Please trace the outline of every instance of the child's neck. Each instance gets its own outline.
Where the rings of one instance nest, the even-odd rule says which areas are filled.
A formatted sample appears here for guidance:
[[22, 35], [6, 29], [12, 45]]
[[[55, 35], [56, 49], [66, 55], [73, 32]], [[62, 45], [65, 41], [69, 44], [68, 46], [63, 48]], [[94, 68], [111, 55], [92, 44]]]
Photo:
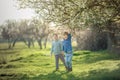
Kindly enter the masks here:
[[54, 40], [57, 41], [58, 41], [58, 39]]

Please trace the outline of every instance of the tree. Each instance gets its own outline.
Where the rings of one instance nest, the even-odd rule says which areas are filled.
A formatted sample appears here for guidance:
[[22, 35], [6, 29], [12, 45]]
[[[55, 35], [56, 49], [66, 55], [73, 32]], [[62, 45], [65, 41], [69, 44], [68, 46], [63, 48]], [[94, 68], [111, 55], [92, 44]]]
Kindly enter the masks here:
[[[45, 49], [46, 48], [48, 33], [49, 35], [48, 24], [45, 22], [42, 23], [40, 20], [34, 18], [31, 20], [23, 20], [19, 21], [11, 20], [7, 20], [5, 24], [0, 26], [0, 35], [1, 39], [7, 40], [8, 42], [8, 47], [9, 49], [14, 47], [17, 41], [21, 41], [25, 43], [26, 46], [27, 44], [28, 48], [31, 48], [32, 45], [34, 48], [34, 42], [37, 41], [39, 46], [40, 46], [40, 49], [42, 49], [42, 45], [44, 45]], [[43, 38], [44, 40], [44, 44], [42, 44]]]
[[40, 46], [40, 49], [44, 48], [42, 46], [42, 41], [44, 38], [44, 46], [46, 49], [47, 38], [49, 34], [48, 25], [48, 23], [44, 21], [43, 23], [39, 20], [35, 19], [33, 22], [34, 26], [36, 26], [35, 31], [35, 37], [37, 41], [39, 46]]
[[[84, 26], [92, 26], [97, 25], [96, 28], [99, 31], [105, 31], [107, 32], [109, 36], [108, 36], [110, 40], [109, 40], [111, 47], [109, 47], [110, 49], [111, 50], [116, 47], [117, 44], [119, 48], [118, 47], [118, 51], [120, 47], [119, 46], [120, 44], [118, 44], [119, 40], [120, 39], [116, 40], [116, 34], [119, 35], [120, 29], [120, 27], [119, 26], [114, 26], [112, 25], [116, 24], [118, 25], [120, 22], [120, 0], [18, 0], [19, 3], [21, 8], [30, 8], [34, 10], [35, 10], [36, 13], [45, 19], [45, 20], [54, 22], [55, 23], [69, 26], [72, 29], [77, 28], [75, 27], [82, 29], [87, 27]], [[85, 25], [83, 25], [81, 27], [81, 23]], [[115, 47], [112, 47], [113, 46]]]
[[12, 21], [8, 20], [7, 19], [6, 23], [2, 29], [1, 36], [2, 34], [3, 39], [4, 39], [8, 40], [8, 48], [12, 48], [12, 46], [13, 48], [12, 43], [14, 43], [14, 40], [17, 36], [17, 32], [18, 34], [16, 27], [16, 21], [10, 20]]

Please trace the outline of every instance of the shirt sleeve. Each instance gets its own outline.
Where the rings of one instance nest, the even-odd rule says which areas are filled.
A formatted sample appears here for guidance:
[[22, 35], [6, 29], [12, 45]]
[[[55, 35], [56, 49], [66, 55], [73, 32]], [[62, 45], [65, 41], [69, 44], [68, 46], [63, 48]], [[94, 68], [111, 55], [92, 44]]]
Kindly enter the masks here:
[[64, 52], [64, 47], [63, 42], [62, 40], [62, 49]]
[[71, 34], [68, 34], [68, 36], [67, 40], [71, 40]]
[[60, 46], [62, 52], [63, 50], [63, 45], [62, 41], [60, 41]]

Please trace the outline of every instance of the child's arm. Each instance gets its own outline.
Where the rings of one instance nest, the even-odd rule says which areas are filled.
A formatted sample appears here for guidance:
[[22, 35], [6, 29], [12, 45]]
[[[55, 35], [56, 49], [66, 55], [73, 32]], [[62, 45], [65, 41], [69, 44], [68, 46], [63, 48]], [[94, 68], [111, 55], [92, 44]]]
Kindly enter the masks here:
[[71, 40], [71, 34], [69, 32], [67, 40]]
[[61, 54], [64, 55], [64, 47], [62, 41], [60, 42]]
[[71, 40], [71, 30], [66, 31], [68, 32], [68, 38], [66, 39]]

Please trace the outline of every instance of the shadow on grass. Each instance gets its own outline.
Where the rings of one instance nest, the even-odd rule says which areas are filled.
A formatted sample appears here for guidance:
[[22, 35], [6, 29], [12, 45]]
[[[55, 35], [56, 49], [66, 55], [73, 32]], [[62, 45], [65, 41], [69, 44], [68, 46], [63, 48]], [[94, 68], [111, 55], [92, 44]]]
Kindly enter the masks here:
[[93, 70], [92, 70], [88, 72], [88, 76], [85, 76], [85, 72], [84, 71], [82, 75], [82, 73], [80, 74], [75, 74], [63, 72], [58, 72], [60, 73], [56, 72], [52, 72], [47, 74], [41, 74], [37, 76], [31, 77], [27, 76], [29, 75], [23, 74], [25, 75], [21, 74], [1, 74], [0, 76], [0, 80], [120, 80], [120, 75], [119, 77], [120, 72], [120, 68], [117, 69], [112, 71], [110, 71], [107, 69]]
[[93, 70], [89, 71], [89, 75], [83, 79], [86, 80], [120, 80], [120, 66], [119, 68], [112, 71], [111, 71], [107, 69]]
[[89, 54], [92, 52], [90, 51], [76, 51], [72, 54], [75, 56], [77, 56]]
[[76, 73], [73, 74], [73, 72], [68, 73], [64, 71], [59, 71], [55, 72], [55, 71], [47, 73], [41, 73], [37, 76], [30, 77], [29, 75], [25, 74], [14, 74], [10, 73], [8, 74], [6, 73], [0, 74], [0, 80], [120, 80], [120, 66], [119, 66], [120, 64], [116, 65], [118, 66], [118, 68], [114, 70], [104, 69], [105, 68], [101, 69], [93, 70], [92, 69], [89, 71], [88, 72]]
[[[32, 77], [28, 77], [27, 75], [22, 77], [21, 80], [79, 80], [79, 78], [75, 77], [73, 74], [65, 72], [56, 72], [52, 71], [54, 72], [43, 75], [45, 74], [43, 74], [37, 75], [39, 76]], [[64, 76], [63, 77], [63, 75], [64, 75]]]
[[104, 60], [120, 60], [120, 56], [119, 56], [116, 54], [109, 54], [106, 52], [99, 51], [97, 52], [92, 52], [89, 51], [85, 52], [75, 52], [74, 55], [76, 58], [79, 58], [79, 60], [77, 59], [72, 60], [76, 63], [93, 63]]
[[10, 62], [20, 61], [21, 60], [25, 58], [21, 57], [18, 57], [18, 58], [10, 60]]
[[8, 48], [2, 48], [4, 49], [0, 49], [0, 51], [5, 50], [11, 50]]
[[99, 55], [88, 55], [84, 56], [84, 62], [87, 63], [92, 63], [104, 60], [120, 60], [120, 57], [116, 55], [110, 55], [106, 54], [103, 54]]
[[0, 49], [0, 54], [15, 54], [19, 52], [20, 50], [7, 49]]
[[[82, 74], [75, 74], [71, 73], [61, 72], [57, 73], [59, 72], [54, 72], [46, 74], [41, 74], [37, 76], [32, 77], [26, 76], [28, 75], [23, 76], [20, 80], [120, 80], [120, 75], [119, 77], [120, 71], [120, 66], [118, 69], [111, 71], [107, 69], [102, 69], [94, 70], [90, 70], [88, 73], [84, 72], [80, 73]], [[88, 76], [85, 75], [88, 74]]]

